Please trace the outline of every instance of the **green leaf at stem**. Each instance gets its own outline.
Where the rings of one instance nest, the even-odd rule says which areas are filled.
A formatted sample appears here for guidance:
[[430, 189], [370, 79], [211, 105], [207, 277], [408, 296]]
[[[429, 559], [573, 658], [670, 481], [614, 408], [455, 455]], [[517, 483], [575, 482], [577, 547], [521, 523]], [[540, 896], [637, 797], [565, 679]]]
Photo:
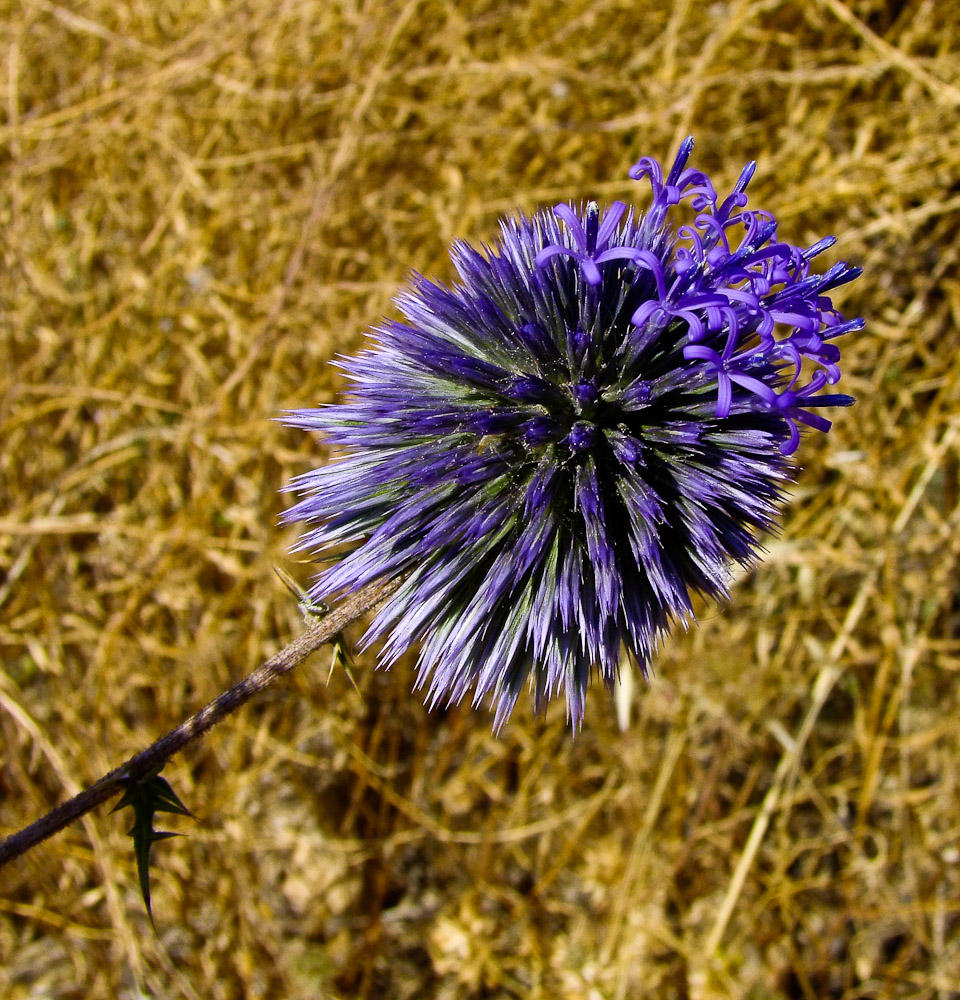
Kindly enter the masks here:
[[133, 808], [134, 822], [128, 834], [133, 840], [141, 892], [148, 915], [153, 924], [150, 890], [150, 854], [153, 843], [178, 835], [173, 832], [154, 830], [154, 816], [158, 811], [192, 816], [167, 781], [158, 772], [141, 779], [123, 779], [124, 793], [112, 812], [128, 807]]

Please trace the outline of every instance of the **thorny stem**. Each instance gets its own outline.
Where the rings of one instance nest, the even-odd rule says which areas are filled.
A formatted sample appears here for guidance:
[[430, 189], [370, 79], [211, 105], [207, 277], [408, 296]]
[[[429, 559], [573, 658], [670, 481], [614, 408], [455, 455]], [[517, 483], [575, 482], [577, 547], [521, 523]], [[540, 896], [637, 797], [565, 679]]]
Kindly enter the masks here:
[[336, 637], [341, 630], [393, 593], [401, 581], [397, 580], [372, 584], [348, 597], [262, 665], [171, 731], [81, 792], [20, 831], [0, 842], [0, 867], [22, 855], [108, 799], [124, 791], [123, 782], [128, 779], [138, 780], [158, 771], [169, 759], [268, 686], [294, 668], [313, 652]]

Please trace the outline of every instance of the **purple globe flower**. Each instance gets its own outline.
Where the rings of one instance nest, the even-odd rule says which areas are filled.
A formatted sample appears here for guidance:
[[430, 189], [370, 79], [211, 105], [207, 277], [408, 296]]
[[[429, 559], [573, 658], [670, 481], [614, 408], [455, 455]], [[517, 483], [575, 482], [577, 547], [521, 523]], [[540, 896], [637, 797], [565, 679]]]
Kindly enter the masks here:
[[[652, 184], [653, 205], [642, 215], [617, 201], [603, 213], [595, 202], [503, 220], [500, 239], [482, 252], [458, 241], [451, 252], [461, 282], [449, 288], [416, 275], [397, 301], [407, 320], [378, 326], [372, 347], [340, 363], [352, 382], [346, 403], [290, 413], [289, 425], [322, 431], [340, 458], [292, 482], [303, 497], [284, 517], [311, 525], [297, 547], [339, 560], [320, 574], [310, 593], [316, 599], [346, 594], [380, 578], [401, 577], [403, 582], [376, 617], [363, 642], [384, 639], [382, 662], [389, 666], [410, 646], [419, 643], [418, 686], [428, 686], [428, 703], [492, 699], [499, 728], [529, 682], [539, 709], [562, 690], [574, 728], [582, 722], [586, 687], [593, 673], [612, 685], [624, 652], [645, 674], [660, 636], [692, 616], [691, 593], [724, 596], [733, 564], [751, 565], [761, 549], [757, 534], [774, 530], [802, 424], [825, 432], [830, 426], [818, 408], [851, 405], [852, 397], [820, 391], [840, 379], [838, 338], [863, 324], [842, 319], [825, 293], [861, 273], [844, 263], [811, 274], [811, 260], [835, 241], [827, 238], [805, 249], [779, 241], [773, 215], [744, 209], [752, 162], [722, 203], [705, 173], [686, 167], [694, 142], [687, 138], [665, 178], [658, 162], [644, 157], [629, 173]], [[674, 228], [667, 216], [682, 199], [690, 199], [695, 221]]]

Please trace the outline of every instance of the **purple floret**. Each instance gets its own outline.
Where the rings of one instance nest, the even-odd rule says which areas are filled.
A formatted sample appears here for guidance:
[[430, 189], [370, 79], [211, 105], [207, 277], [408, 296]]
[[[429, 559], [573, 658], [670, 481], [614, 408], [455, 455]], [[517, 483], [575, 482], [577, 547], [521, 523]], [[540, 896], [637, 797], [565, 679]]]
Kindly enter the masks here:
[[[819, 391], [840, 380], [838, 337], [862, 327], [860, 320], [844, 321], [826, 293], [860, 274], [842, 262], [817, 275], [810, 262], [834, 242], [827, 238], [805, 249], [777, 240], [777, 221], [767, 212], [745, 210], [752, 162], [722, 203], [705, 173], [685, 167], [694, 143], [687, 139], [669, 171], [645, 157], [629, 173], [653, 187], [653, 205], [642, 215], [617, 201], [604, 213], [595, 202], [503, 220], [500, 239], [484, 253], [457, 242], [451, 255], [461, 281], [450, 288], [417, 276], [397, 300], [407, 322], [386, 322], [375, 330], [373, 346], [340, 363], [351, 383], [346, 402], [289, 413], [289, 425], [321, 431], [339, 457], [291, 484], [303, 497], [284, 517], [310, 525], [297, 547], [338, 561], [318, 576], [310, 596], [329, 601], [382, 578], [401, 577], [403, 583], [378, 613], [363, 642], [383, 640], [381, 662], [389, 667], [410, 646], [419, 645], [418, 677], [430, 704], [491, 700], [500, 728], [526, 685], [532, 688], [538, 710], [562, 693], [574, 728], [582, 723], [586, 689], [593, 674], [612, 685], [625, 654], [646, 674], [657, 643], [675, 623], [692, 618], [691, 593], [723, 597], [734, 564], [751, 565], [759, 558], [759, 534], [775, 530], [802, 425], [826, 432], [831, 424], [814, 409], [853, 404], [850, 396]], [[696, 215], [693, 225], [671, 226], [670, 210], [688, 198]]]

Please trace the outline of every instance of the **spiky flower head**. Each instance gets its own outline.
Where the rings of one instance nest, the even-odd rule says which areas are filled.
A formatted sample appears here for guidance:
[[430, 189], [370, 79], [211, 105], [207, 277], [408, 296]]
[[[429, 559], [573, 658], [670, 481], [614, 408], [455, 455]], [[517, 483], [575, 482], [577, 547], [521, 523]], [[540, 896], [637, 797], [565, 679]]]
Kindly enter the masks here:
[[[375, 330], [373, 347], [339, 363], [352, 383], [346, 403], [290, 413], [288, 424], [322, 431], [340, 458], [292, 482], [303, 497], [284, 517], [310, 524], [298, 547], [339, 560], [319, 575], [310, 594], [317, 599], [350, 592], [380, 578], [403, 578], [372, 624], [364, 640], [385, 639], [380, 659], [387, 665], [419, 642], [418, 678], [431, 703], [492, 699], [499, 728], [529, 681], [539, 708], [562, 690], [573, 726], [580, 725], [590, 675], [614, 683], [624, 651], [646, 674], [655, 645], [674, 622], [692, 617], [691, 592], [724, 596], [733, 564], [751, 565], [760, 551], [758, 533], [774, 530], [802, 424], [825, 432], [830, 426], [818, 408], [852, 404], [852, 397], [820, 391], [840, 380], [838, 338], [862, 325], [860, 320], [845, 322], [825, 293], [860, 273], [843, 262], [813, 274], [810, 261], [835, 242], [830, 237], [804, 249], [779, 240], [773, 215], [744, 209], [755, 164], [745, 167], [731, 194], [721, 202], [706, 174], [686, 166], [694, 143], [688, 138], [665, 176], [659, 162], [643, 157], [629, 174], [652, 185], [653, 203], [642, 215], [617, 201], [604, 211], [594, 202], [502, 220], [498, 242], [481, 252], [459, 241], [450, 254], [461, 281], [450, 288], [417, 275], [396, 300], [407, 322], [386, 321]], [[692, 203], [693, 224], [673, 226], [668, 216], [684, 198]]]

